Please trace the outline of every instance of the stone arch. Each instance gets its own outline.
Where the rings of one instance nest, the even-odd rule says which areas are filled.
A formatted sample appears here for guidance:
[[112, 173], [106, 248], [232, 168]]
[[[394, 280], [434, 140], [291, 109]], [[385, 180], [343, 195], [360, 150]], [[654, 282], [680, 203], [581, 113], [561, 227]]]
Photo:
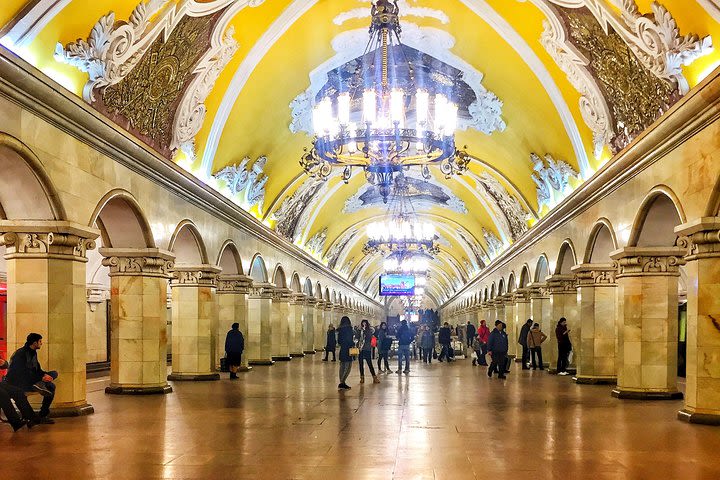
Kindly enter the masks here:
[[589, 236], [583, 259], [583, 263], [608, 263], [610, 260], [610, 253], [618, 248], [617, 238], [611, 223], [607, 218], [600, 218], [593, 227]]
[[629, 247], [653, 247], [674, 246], [677, 238], [674, 231], [675, 227], [686, 222], [685, 214], [677, 197], [672, 190], [665, 186], [659, 186], [652, 189], [643, 201], [633, 224], [628, 243]]
[[104, 247], [109, 248], [152, 248], [156, 246], [153, 234], [145, 215], [136, 199], [127, 191], [120, 189], [116, 189], [109, 192], [101, 199], [92, 215], [88, 225], [92, 227], [96, 226], [101, 231], [101, 240]]
[[546, 254], [542, 253], [538, 259], [536, 266], [535, 272], [534, 281], [538, 283], [544, 283], [545, 279], [549, 274], [549, 263]]
[[506, 286], [508, 294], [509, 293], [511, 293], [515, 291], [517, 287], [517, 281], [514, 272], [511, 272], [508, 278], [507, 286]]
[[330, 290], [328, 287], [325, 287], [324, 296], [324, 301], [329, 302], [331, 301], [331, 297]]
[[300, 278], [297, 272], [293, 272], [291, 279], [290, 288], [293, 292], [298, 293], [302, 293], [302, 285], [300, 279]]
[[286, 275], [282, 266], [279, 263], [275, 268], [273, 275], [273, 279], [272, 282], [276, 287], [281, 288], [287, 288], [287, 280]]
[[496, 285], [494, 281], [491, 286], [490, 293], [490, 299], [494, 299], [496, 295]]
[[571, 240], [567, 239], [561, 245], [553, 274], [571, 275], [571, 268], [577, 264], [577, 258], [574, 247]]
[[0, 177], [0, 218], [11, 220], [66, 220], [67, 216], [57, 191], [49, 176], [38, 158], [29, 147], [16, 138], [0, 131], [0, 169], [3, 173]]
[[242, 263], [241, 257], [235, 244], [232, 240], [226, 240], [220, 250], [216, 265], [222, 269], [222, 275], [244, 275], [244, 271]]
[[489, 293], [488, 288], [486, 285], [484, 288], [483, 298], [483, 302], [487, 302], [489, 299]]
[[323, 291], [322, 286], [320, 282], [317, 282], [315, 288], [315, 295], [316, 299], [321, 300], [323, 299]]
[[170, 240], [168, 249], [176, 255], [176, 265], [190, 265], [209, 264], [207, 250], [201, 235], [197, 228], [192, 221], [187, 219], [180, 222], [176, 228]]
[[709, 217], [720, 216], [720, 175], [718, 178], [711, 193], [708, 203], [704, 216]]
[[266, 283], [269, 281], [268, 274], [265, 262], [261, 255], [257, 252], [252, 259], [249, 274], [253, 281], [262, 283]]
[[519, 283], [519, 288], [527, 288], [531, 282], [531, 278], [529, 266], [526, 264], [524, 264], [521, 271]]
[[506, 293], [505, 286], [505, 282], [504, 278], [501, 278], [499, 281], [498, 286], [497, 295], [500, 296], [505, 294]]
[[330, 297], [333, 304], [339, 303], [338, 300], [338, 296], [337, 292], [333, 289], [331, 292], [331, 296]]
[[312, 280], [308, 277], [306, 277], [303, 288], [303, 293], [311, 297], [315, 296], [314, 295], [313, 286]]

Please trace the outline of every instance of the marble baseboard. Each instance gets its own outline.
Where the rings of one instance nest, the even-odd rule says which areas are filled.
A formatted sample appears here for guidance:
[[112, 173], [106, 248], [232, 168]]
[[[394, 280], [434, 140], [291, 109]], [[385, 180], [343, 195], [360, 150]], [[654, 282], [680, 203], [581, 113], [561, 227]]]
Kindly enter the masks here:
[[682, 400], [684, 397], [682, 392], [654, 392], [632, 391], [618, 389], [614, 389], [611, 394], [614, 397], [620, 399], [643, 400]]
[[63, 417], [76, 417], [89, 415], [94, 413], [94, 407], [91, 405], [86, 403], [86, 404], [74, 406], [62, 406], [52, 407], [50, 410], [50, 417], [54, 418]]
[[274, 365], [275, 362], [271, 359], [252, 359], [254, 360], [249, 360], [249, 365], [264, 366], [270, 366]]
[[173, 389], [170, 385], [145, 387], [129, 387], [118, 385], [114, 386], [112, 385], [105, 388], [105, 394], [122, 395], [163, 395], [172, 393]]
[[273, 361], [291, 361], [292, 357], [289, 355], [287, 356], [275, 356], [271, 357]]
[[238, 368], [238, 372], [248, 372], [252, 370], [252, 367], [250, 366], [241, 366]]
[[578, 384], [591, 385], [617, 385], [617, 377], [610, 377], [582, 375], [573, 376], [573, 380]]
[[720, 415], [711, 414], [707, 414], [692, 412], [685, 410], [680, 410], [677, 414], [677, 418], [682, 421], [693, 424], [699, 424], [716, 426], [720, 426]]
[[289, 355], [293, 358], [301, 358], [305, 356], [305, 353], [292, 353]]
[[170, 381], [213, 381], [221, 379], [219, 373], [209, 373], [207, 374], [172, 374], [168, 375], [167, 380]]
[[317, 353], [315, 350], [305, 350], [304, 353], [306, 355], [313, 355]]

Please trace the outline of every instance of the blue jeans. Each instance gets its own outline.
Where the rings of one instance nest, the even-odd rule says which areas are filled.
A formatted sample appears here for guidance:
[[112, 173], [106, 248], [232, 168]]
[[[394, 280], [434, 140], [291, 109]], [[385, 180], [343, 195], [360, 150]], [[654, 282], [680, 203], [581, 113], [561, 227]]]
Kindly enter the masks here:
[[398, 374], [402, 369], [402, 364], [403, 356], [405, 359], [405, 367], [404, 371], [409, 371], [410, 359], [410, 345], [399, 345], [398, 350]]

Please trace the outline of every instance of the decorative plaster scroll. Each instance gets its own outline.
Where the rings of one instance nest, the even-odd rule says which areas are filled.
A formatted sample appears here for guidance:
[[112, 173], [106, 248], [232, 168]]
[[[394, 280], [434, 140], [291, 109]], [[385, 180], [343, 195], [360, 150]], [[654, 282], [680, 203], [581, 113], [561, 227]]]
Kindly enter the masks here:
[[[301, 184], [291, 196], [287, 197], [273, 213], [271, 217], [277, 221], [275, 229], [279, 234], [289, 240], [294, 242], [299, 240], [306, 222], [311, 206], [321, 198], [321, 192], [327, 187], [328, 182], [319, 178], [308, 178]], [[333, 178], [341, 173], [335, 170], [328, 179]]]
[[94, 240], [71, 234], [49, 232], [51, 233], [31, 233], [10, 232], [0, 235], [0, 245], [4, 245], [7, 249], [7, 256], [28, 255], [50, 255], [71, 257], [82, 260], [86, 260], [87, 250], [91, 250], [96, 248], [96, 244]]
[[249, 287], [252, 283], [252, 279], [250, 277], [243, 275], [222, 275], [218, 277], [217, 288], [217, 294], [245, 294], [249, 293]]
[[505, 218], [509, 235], [513, 240], [517, 240], [521, 236], [528, 230], [528, 221], [531, 217], [530, 213], [525, 210], [517, 199], [508, 192], [505, 188], [495, 177], [485, 172], [477, 178], [478, 182], [478, 186], [488, 198], [495, 205]]
[[538, 209], [545, 205], [549, 208], [551, 208], [566, 196], [570, 177], [580, 179], [580, 174], [566, 162], [559, 160], [555, 160], [551, 155], [546, 154], [544, 159], [534, 153], [530, 153], [530, 159], [533, 164], [533, 171], [532, 178], [536, 185], [537, 189]]
[[267, 161], [267, 156], [260, 156], [252, 165], [248, 170], [248, 165], [250, 158], [246, 157], [238, 164], [226, 167], [212, 176], [216, 179], [225, 182], [227, 188], [230, 192], [231, 196], [238, 196], [243, 207], [247, 210], [256, 206], [260, 214], [262, 214], [265, 195], [265, 185], [269, 178], [263, 171]]
[[472, 260], [474, 264], [476, 272], [481, 270], [486, 266], [486, 262], [482, 259], [486, 256], [482, 250], [480, 246], [471, 236], [461, 229], [457, 229], [457, 233], [462, 242], [464, 242], [473, 254], [475, 258]]
[[325, 257], [328, 262], [327, 266], [330, 268], [335, 269], [339, 266], [338, 262], [343, 252], [351, 241], [358, 236], [359, 230], [353, 227], [344, 232], [329, 249]]
[[98, 305], [104, 302], [109, 299], [110, 293], [107, 289], [102, 286], [98, 285], [93, 285], [86, 289], [86, 299], [89, 308], [91, 312], [96, 312]]
[[482, 235], [487, 245], [487, 249], [491, 260], [495, 258], [501, 254], [504, 249], [502, 241], [492, 232], [482, 227]]
[[172, 259], [166, 256], [159, 255], [157, 256], [140, 256], [136, 257], [128, 256], [111, 256], [103, 259], [102, 265], [110, 268], [109, 276], [144, 276], [170, 278], [174, 263]]
[[200, 265], [202, 266], [174, 267], [174, 276], [171, 281], [171, 286], [176, 287], [216, 287], [219, 273], [221, 269], [211, 265]]
[[305, 249], [312, 255], [321, 258], [327, 238], [327, 233], [328, 229], [324, 227], [324, 229], [318, 232], [307, 241], [305, 245]]
[[656, 275], [680, 276], [679, 267], [685, 264], [684, 256], [687, 252], [687, 248], [677, 247], [666, 248], [662, 247], [626, 247], [612, 253], [613, 265], [618, 270], [617, 278]]

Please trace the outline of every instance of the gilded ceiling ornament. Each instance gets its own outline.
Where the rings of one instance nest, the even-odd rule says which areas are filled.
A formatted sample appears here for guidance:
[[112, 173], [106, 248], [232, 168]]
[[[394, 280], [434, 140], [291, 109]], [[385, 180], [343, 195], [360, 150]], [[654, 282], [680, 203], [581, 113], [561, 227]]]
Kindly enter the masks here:
[[540, 209], [545, 205], [550, 209], [566, 196], [570, 178], [580, 179], [580, 174], [574, 168], [564, 161], [554, 159], [551, 155], [547, 154], [542, 158], [534, 153], [530, 153], [530, 159], [533, 164], [533, 170], [532, 179], [536, 184], [538, 204], [538, 209]]
[[250, 158], [246, 157], [238, 164], [226, 167], [213, 175], [214, 178], [224, 182], [232, 197], [237, 197], [243, 207], [249, 210], [253, 207], [257, 207], [258, 212], [262, 215], [265, 193], [265, 185], [269, 179], [264, 172], [264, 168], [267, 162], [267, 156], [261, 156], [249, 167]]

